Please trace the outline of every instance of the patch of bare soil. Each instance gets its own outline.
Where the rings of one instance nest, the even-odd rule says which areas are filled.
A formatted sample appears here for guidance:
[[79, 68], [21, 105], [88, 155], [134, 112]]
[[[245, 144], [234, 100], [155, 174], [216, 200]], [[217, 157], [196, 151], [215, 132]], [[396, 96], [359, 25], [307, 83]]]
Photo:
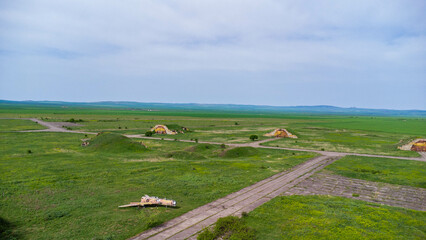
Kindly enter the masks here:
[[329, 195], [338, 196], [356, 199], [393, 206], [402, 207], [417, 210], [426, 211], [426, 189], [383, 183], [372, 182], [363, 180], [347, 178], [342, 176], [323, 173], [318, 173], [303, 181], [285, 193], [283, 195]]
[[404, 150], [409, 151], [411, 150], [413, 145], [418, 142], [425, 141], [426, 141], [426, 139], [417, 139], [409, 143], [402, 146], [398, 147], [400, 150]]

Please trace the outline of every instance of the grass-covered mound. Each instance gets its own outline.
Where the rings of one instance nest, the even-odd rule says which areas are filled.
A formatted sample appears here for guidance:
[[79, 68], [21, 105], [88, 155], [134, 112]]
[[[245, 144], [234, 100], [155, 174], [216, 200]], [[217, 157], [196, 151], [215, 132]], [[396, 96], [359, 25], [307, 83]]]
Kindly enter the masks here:
[[195, 152], [183, 151], [174, 151], [166, 154], [165, 157], [170, 158], [180, 159], [187, 160], [198, 160], [205, 159], [207, 158], [203, 155]]
[[191, 152], [203, 152], [215, 150], [220, 149], [220, 146], [218, 145], [202, 143], [201, 144], [197, 144], [186, 149], [184, 150]]
[[125, 152], [143, 152], [147, 150], [145, 146], [131, 140], [131, 139], [119, 134], [112, 133], [108, 132], [104, 132], [91, 139], [89, 144], [88, 149], [98, 151], [114, 153]]
[[190, 130], [188, 129], [187, 128], [177, 124], [168, 124], [166, 125], [169, 130], [180, 132], [181, 131], [186, 132]]
[[229, 149], [224, 151], [219, 155], [222, 157], [227, 158], [231, 158], [248, 157], [255, 156], [259, 154], [259, 153], [258, 149], [251, 147], [237, 147], [235, 148]]

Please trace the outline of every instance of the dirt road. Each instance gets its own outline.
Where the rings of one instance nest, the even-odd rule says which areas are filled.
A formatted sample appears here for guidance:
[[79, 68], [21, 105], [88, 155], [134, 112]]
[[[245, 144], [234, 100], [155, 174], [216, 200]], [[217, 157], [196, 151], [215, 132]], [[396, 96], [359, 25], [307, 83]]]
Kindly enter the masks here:
[[[227, 145], [233, 147], [254, 147], [259, 148], [278, 149], [296, 151], [314, 152], [323, 155], [336, 155], [341, 156], [350, 155], [372, 157], [379, 157], [388, 158], [409, 160], [422, 161], [426, 162], [426, 153], [419, 153], [422, 155], [419, 157], [407, 157], [389, 156], [383, 155], [365, 154], [342, 152], [337, 152], [323, 151], [304, 149], [290, 148], [267, 146], [263, 146], [259, 144], [263, 143], [276, 140], [276, 138], [272, 138], [264, 140], [255, 141], [248, 143], [235, 144], [225, 143]], [[0, 118], [3, 119], [19, 119], [30, 120], [35, 122], [48, 128], [47, 129], [37, 130], [33, 130], [19, 131], [22, 132], [66, 132], [70, 133], [93, 134], [98, 134], [95, 132], [89, 132], [72, 130], [68, 130], [61, 127], [64, 125], [69, 125], [74, 123], [62, 122], [47, 122], [34, 118]], [[171, 141], [175, 141], [175, 139], [164, 138], [154, 137], [147, 137], [140, 134], [127, 135], [123, 135], [130, 138], [152, 139]], [[224, 144], [222, 143], [204, 141], [200, 141], [197, 143], [218, 144]], [[178, 140], [181, 142], [195, 142], [190, 140]], [[78, 124], [74, 124], [73, 126], [78, 126]]]
[[[259, 144], [263, 143], [276, 140], [276, 138], [269, 139], [247, 143], [243, 143], [235, 144], [225, 143], [227, 145], [233, 147], [253, 147], [257, 148], [276, 149], [295, 151], [314, 152], [323, 155], [333, 155], [343, 157], [341, 156], [352, 155], [356, 156], [377, 157], [397, 159], [408, 160], [422, 161], [426, 162], [426, 153], [420, 153], [421, 157], [408, 157], [390, 156], [384, 155], [364, 154], [356, 153], [342, 152], [338, 152], [324, 151], [304, 149], [290, 148], [281, 147], [265, 146]], [[152, 139], [159, 140], [171, 141], [175, 141], [175, 139], [164, 138], [150, 137], [146, 137], [142, 135], [123, 135], [130, 138]], [[217, 145], [222, 143], [213, 142], [205, 141], [199, 141], [198, 143], [216, 144]], [[190, 140], [178, 140], [181, 142], [195, 142]]]
[[76, 126], [82, 126], [80, 125], [75, 123], [65, 122], [48, 122], [44, 121], [34, 118], [0, 118], [1, 119], [8, 119], [25, 120], [29, 120], [41, 125], [47, 127], [46, 129], [36, 130], [31, 130], [17, 131], [20, 132], [66, 132], [73, 133], [92, 134], [96, 134], [98, 133], [80, 131], [72, 130], [68, 130], [62, 127], [63, 126], [69, 127]]

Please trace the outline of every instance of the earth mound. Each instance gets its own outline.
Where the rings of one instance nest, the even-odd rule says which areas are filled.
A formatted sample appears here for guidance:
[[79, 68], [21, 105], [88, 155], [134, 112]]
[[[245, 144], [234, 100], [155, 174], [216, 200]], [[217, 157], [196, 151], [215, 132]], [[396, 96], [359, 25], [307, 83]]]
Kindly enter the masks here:
[[183, 151], [173, 151], [175, 152], [170, 152], [165, 155], [166, 158], [173, 158], [185, 160], [199, 160], [206, 159], [206, 157], [201, 154], [193, 152]]
[[258, 154], [258, 150], [256, 148], [250, 147], [238, 147], [230, 149], [224, 151], [221, 153], [220, 154], [221, 157], [228, 158], [232, 158], [247, 157], [254, 156]]
[[298, 138], [297, 136], [292, 134], [288, 131], [285, 129], [275, 129], [275, 130], [269, 133], [265, 134], [264, 135], [264, 136], [273, 137], [290, 138]]
[[422, 152], [426, 152], [426, 140], [420, 140], [418, 141], [412, 145], [411, 150], [412, 151]]
[[211, 144], [207, 144], [201, 143], [203, 144], [198, 144], [185, 149], [186, 151], [193, 152], [201, 152], [209, 150], [214, 150], [219, 148], [219, 146]]
[[398, 147], [398, 149], [403, 150], [409, 151], [409, 150], [413, 151], [422, 152], [426, 152], [426, 139], [417, 139], [405, 145]]
[[151, 130], [152, 132], [158, 134], [162, 134], [175, 135], [179, 133], [184, 133], [189, 131], [189, 129], [176, 124], [170, 124], [168, 125], [158, 125], [154, 126]]
[[99, 134], [95, 137], [90, 140], [87, 148], [93, 150], [97, 151], [112, 152], [142, 152], [148, 150], [144, 145], [133, 141], [131, 139], [119, 134], [112, 133], [108, 132], [104, 132]]

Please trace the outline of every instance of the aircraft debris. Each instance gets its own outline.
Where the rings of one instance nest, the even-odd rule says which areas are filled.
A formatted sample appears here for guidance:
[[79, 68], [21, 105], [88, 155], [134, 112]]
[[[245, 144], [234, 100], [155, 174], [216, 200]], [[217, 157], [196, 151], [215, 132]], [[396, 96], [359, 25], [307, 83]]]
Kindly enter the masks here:
[[146, 195], [142, 197], [140, 202], [131, 202], [130, 204], [118, 206], [120, 207], [118, 208], [134, 207], [157, 206], [159, 205], [166, 206], [175, 207], [176, 205], [176, 201], [173, 200], [163, 199], [157, 197], [153, 197]]

